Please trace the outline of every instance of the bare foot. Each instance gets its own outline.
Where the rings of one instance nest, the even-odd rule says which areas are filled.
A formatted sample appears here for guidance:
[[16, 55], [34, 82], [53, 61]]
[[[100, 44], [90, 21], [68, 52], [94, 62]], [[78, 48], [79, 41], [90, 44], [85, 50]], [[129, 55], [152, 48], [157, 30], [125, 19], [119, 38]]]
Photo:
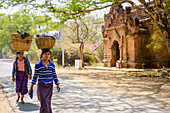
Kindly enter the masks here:
[[18, 103], [19, 99], [19, 98], [15, 101]]

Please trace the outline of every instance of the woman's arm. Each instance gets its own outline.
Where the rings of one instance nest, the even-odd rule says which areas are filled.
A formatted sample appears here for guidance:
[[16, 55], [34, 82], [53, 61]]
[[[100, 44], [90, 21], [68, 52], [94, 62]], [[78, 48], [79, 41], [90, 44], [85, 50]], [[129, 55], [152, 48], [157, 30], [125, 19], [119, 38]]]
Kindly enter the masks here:
[[33, 88], [34, 84], [31, 84], [31, 86], [28, 92], [29, 96], [32, 91], [33, 93]]
[[60, 83], [59, 82], [55, 69], [55, 64], [53, 67], [52, 74], [54, 81], [56, 85]]
[[28, 75], [32, 75], [32, 69], [29, 61], [26, 57], [26, 59], [28, 70]]
[[59, 84], [58, 82], [57, 87], [58, 93], [60, 90], [60, 82]]
[[27, 63], [26, 64], [28, 68], [28, 75], [30, 76], [28, 76], [31, 81], [32, 77], [32, 71], [30, 63], [28, 59], [26, 57], [27, 60], [26, 61]]
[[15, 82], [15, 78], [16, 68], [15, 60], [13, 64], [12, 75], [12, 81]]
[[34, 83], [35, 84], [36, 84], [38, 76], [39, 76], [39, 67], [36, 63], [35, 66], [35, 70], [34, 75], [32, 81], [31, 86], [28, 93], [29, 93], [30, 96], [30, 94], [33, 90]]
[[13, 63], [12, 76], [13, 78], [15, 76], [16, 66], [16, 61], [13, 62]]
[[39, 76], [39, 67], [36, 63], [35, 65], [35, 69], [34, 74], [32, 81], [32, 84], [36, 84], [38, 76]]

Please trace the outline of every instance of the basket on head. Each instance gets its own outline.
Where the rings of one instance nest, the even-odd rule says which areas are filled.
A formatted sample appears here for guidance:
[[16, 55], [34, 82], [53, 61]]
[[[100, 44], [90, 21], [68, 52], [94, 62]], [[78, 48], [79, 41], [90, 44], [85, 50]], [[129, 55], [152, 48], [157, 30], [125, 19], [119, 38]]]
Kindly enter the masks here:
[[23, 39], [22, 38], [20, 34], [12, 34], [9, 36], [11, 36], [10, 40], [12, 41], [10, 41], [11, 47], [12, 49], [18, 51], [29, 51], [30, 47], [31, 47], [32, 39], [32, 35], [29, 36]]
[[39, 37], [35, 36], [35, 41], [38, 48], [39, 49], [52, 49], [55, 44], [56, 40], [52, 37]]

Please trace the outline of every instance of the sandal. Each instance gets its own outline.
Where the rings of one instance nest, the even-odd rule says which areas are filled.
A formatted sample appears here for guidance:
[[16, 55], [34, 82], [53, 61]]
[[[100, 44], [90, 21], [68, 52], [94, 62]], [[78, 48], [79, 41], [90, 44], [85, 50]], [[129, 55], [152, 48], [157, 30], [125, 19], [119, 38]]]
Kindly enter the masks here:
[[22, 99], [21, 102], [23, 105], [25, 103]]

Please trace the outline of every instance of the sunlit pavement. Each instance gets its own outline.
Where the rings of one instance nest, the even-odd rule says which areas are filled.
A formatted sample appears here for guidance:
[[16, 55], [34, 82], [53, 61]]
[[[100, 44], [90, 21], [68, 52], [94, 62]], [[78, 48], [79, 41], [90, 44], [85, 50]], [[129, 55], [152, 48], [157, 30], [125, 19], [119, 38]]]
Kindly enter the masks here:
[[[60, 77], [61, 87], [61, 91], [58, 93], [55, 86], [54, 87], [52, 102], [52, 107], [53, 113], [169, 113], [169, 110], [164, 109], [146, 102], [132, 99], [124, 96], [124, 95], [114, 95], [108, 92], [95, 88], [90, 87], [80, 83], [74, 83], [68, 80], [62, 79]], [[39, 113], [39, 109], [40, 105], [36, 95], [36, 85], [34, 88], [34, 95], [33, 99], [30, 99], [28, 95], [25, 96], [25, 104], [17, 103], [15, 102], [16, 98], [16, 96], [14, 84], [11, 80], [11, 77], [12, 63], [0, 61], [0, 84], [4, 86], [4, 90], [7, 94], [10, 104], [15, 112], [16, 113]], [[31, 81], [29, 79], [29, 87]]]

